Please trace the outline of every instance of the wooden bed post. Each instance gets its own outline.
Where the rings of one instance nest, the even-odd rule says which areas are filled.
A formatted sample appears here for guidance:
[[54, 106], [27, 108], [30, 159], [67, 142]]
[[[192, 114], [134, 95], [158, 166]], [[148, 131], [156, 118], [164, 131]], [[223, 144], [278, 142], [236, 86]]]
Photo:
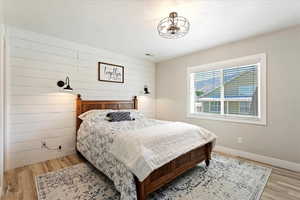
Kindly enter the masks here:
[[134, 102], [134, 109], [138, 109], [138, 101], [137, 96], [134, 96], [133, 100]]
[[82, 102], [81, 95], [79, 94], [77, 95], [76, 106], [76, 134], [80, 126], [81, 121], [82, 120], [77, 117], [82, 113]]
[[135, 178], [136, 188], [137, 192], [136, 190], [137, 194], [137, 200], [146, 200], [147, 196], [146, 192], [145, 191], [145, 184], [144, 182], [140, 182], [136, 176]]
[[207, 168], [210, 164], [211, 157], [212, 147], [212, 143], [208, 143], [207, 145], [206, 143], [206, 149], [205, 147], [206, 151], [206, 159], [205, 161]]

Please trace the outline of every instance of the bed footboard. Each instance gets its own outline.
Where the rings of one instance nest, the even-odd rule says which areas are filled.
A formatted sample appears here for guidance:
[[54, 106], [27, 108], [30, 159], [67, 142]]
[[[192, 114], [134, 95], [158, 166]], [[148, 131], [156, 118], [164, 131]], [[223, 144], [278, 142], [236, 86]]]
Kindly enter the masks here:
[[159, 168], [154, 171], [141, 183], [136, 177], [137, 195], [139, 200], [146, 200], [147, 196], [151, 193], [173, 180], [180, 175], [204, 161], [208, 167], [209, 166], [211, 157], [212, 147], [212, 143], [209, 143], [201, 147], [195, 149], [175, 159]]

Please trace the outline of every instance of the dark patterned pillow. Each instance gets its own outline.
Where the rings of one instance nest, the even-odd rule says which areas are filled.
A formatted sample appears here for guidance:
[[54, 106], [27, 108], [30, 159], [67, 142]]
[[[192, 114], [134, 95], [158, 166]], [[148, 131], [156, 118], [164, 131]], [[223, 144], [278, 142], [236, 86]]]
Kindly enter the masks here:
[[113, 122], [128, 121], [135, 120], [131, 118], [130, 113], [131, 112], [111, 112], [107, 114], [108, 120], [108, 121]]

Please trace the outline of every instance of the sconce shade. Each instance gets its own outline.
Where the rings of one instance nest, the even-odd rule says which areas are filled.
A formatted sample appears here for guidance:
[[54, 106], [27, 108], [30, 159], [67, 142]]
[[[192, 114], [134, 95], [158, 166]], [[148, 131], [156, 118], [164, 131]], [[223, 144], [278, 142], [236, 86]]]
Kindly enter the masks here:
[[73, 91], [73, 89], [69, 86], [71, 85], [67, 85], [64, 89], [64, 90], [69, 91]]
[[150, 94], [150, 93], [147, 86], [145, 86], [144, 89], [144, 94]]
[[63, 81], [58, 81], [57, 83], [58, 87], [62, 87], [66, 85], [66, 87], [62, 89], [64, 89], [66, 91], [73, 91], [73, 90], [70, 86], [70, 84], [69, 77], [66, 77], [66, 81], [65, 82]]

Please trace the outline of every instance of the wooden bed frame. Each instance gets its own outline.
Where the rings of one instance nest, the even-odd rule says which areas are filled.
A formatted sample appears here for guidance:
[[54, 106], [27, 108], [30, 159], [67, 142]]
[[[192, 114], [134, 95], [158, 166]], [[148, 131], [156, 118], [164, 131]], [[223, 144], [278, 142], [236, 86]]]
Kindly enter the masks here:
[[[207, 143], [206, 145], [202, 146], [182, 155], [175, 159], [152, 172], [142, 183], [135, 176], [137, 190], [137, 194], [138, 200], [146, 200], [147, 196], [151, 193], [160, 188], [188, 170], [195, 167], [198, 164], [203, 161], [205, 161], [207, 167], [209, 165], [211, 157], [212, 147], [212, 143]], [[82, 121], [77, 117], [81, 114], [87, 111], [95, 109], [112, 109], [116, 110], [129, 109], [138, 109], [138, 101], [136, 96], [131, 100], [121, 101], [111, 100], [99, 101], [95, 100], [91, 101], [86, 101], [82, 100], [79, 94], [77, 99], [76, 116], [76, 126], [78, 131], [80, 125]], [[77, 151], [80, 155], [81, 153]]]

